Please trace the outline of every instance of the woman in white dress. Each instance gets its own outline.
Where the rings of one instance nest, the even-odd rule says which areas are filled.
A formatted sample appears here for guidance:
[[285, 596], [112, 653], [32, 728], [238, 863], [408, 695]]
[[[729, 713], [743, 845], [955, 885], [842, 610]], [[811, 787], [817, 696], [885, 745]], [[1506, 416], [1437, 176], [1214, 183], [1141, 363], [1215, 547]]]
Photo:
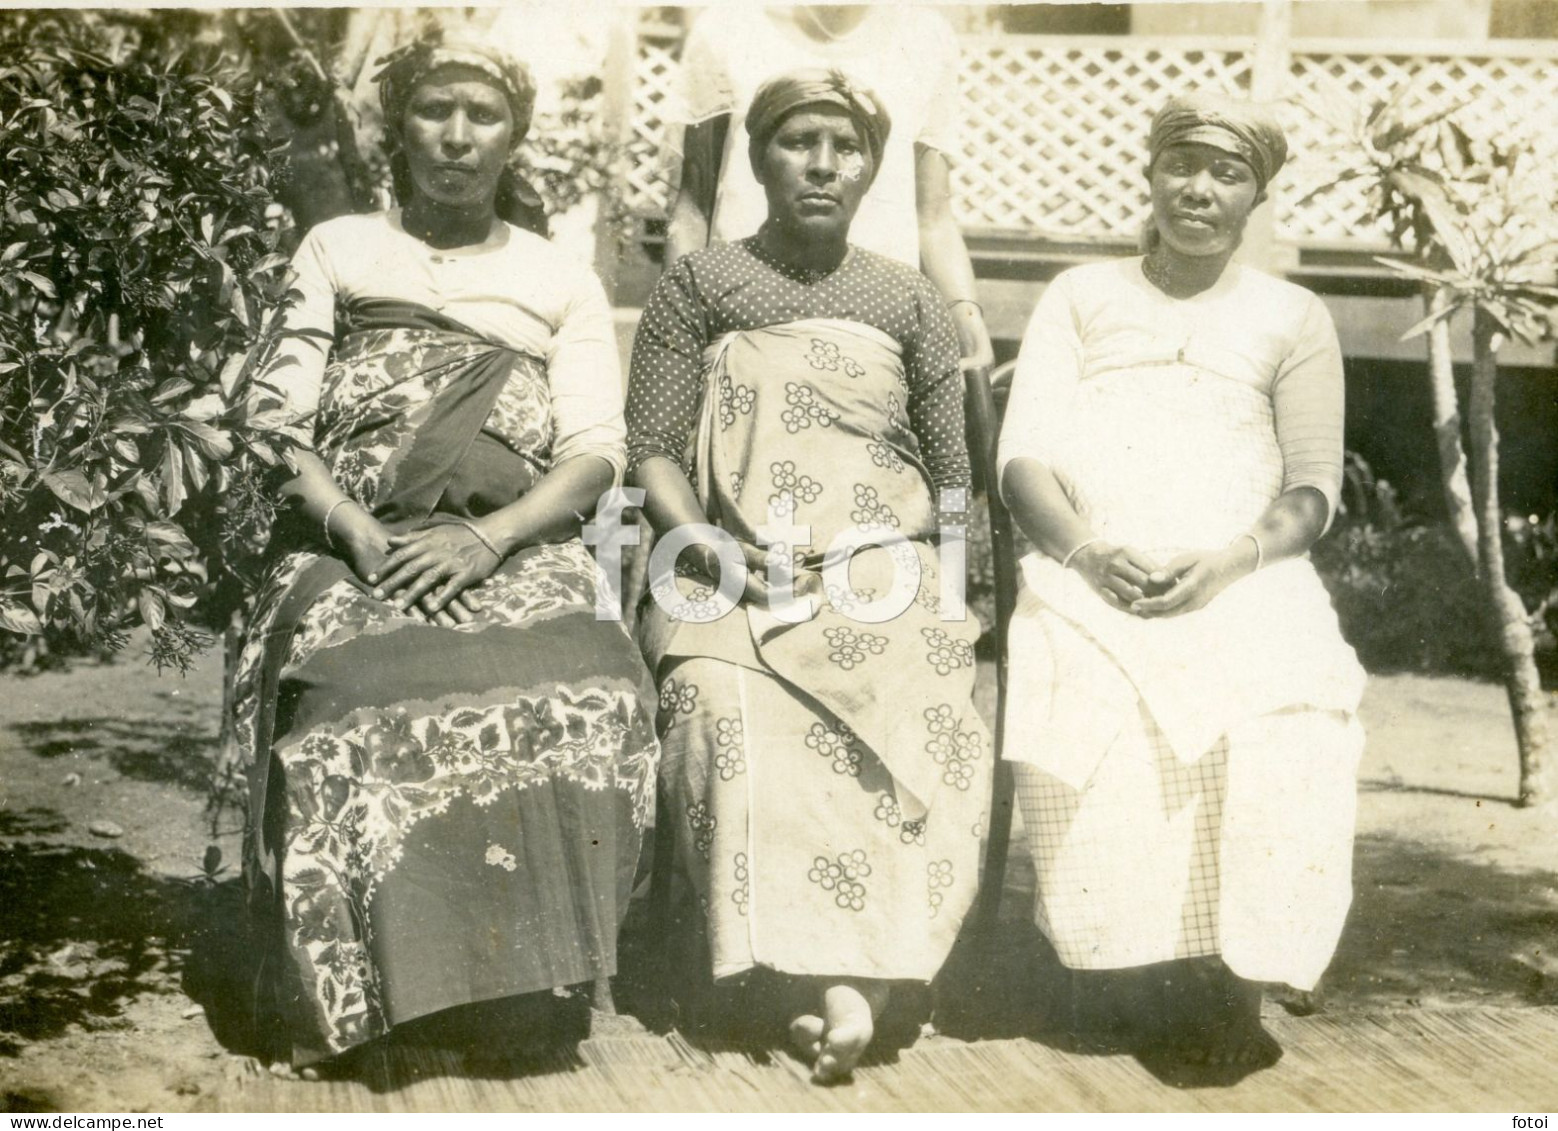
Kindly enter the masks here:
[[1006, 752], [1018, 765], [1020, 802], [1038, 872], [1037, 923], [1068, 968], [1083, 970], [1161, 969], [1168, 1029], [1150, 1032], [1151, 1041], [1190, 1061], [1261, 1066], [1282, 1052], [1259, 1024], [1260, 982], [1312, 988], [1330, 960], [1349, 904], [1356, 767], [1364, 739], [1355, 715], [1365, 680], [1306, 553], [1332, 520], [1341, 481], [1343, 381], [1340, 351], [1325, 307], [1311, 292], [1230, 262], [1251, 213], [1287, 154], [1282, 130], [1265, 109], [1216, 96], [1174, 98], [1155, 118], [1149, 143], [1153, 227], [1146, 256], [1070, 269], [1045, 291], [1025, 335], [1000, 449], [1002, 493], [1038, 551], [1027, 556], [1012, 633], [1009, 732], [1031, 740]]

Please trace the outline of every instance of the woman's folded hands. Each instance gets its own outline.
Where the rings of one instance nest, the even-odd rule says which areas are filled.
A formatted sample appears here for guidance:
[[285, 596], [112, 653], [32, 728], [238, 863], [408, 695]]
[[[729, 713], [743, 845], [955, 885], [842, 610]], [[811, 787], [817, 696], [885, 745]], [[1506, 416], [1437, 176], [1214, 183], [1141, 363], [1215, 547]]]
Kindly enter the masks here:
[[1232, 582], [1254, 571], [1258, 559], [1249, 539], [1239, 539], [1225, 548], [1184, 553], [1170, 560], [1158, 575], [1165, 579], [1168, 586], [1155, 595], [1148, 595], [1133, 603], [1129, 611], [1143, 617], [1174, 616], [1203, 608]]
[[1248, 539], [1241, 539], [1225, 548], [1182, 553], [1160, 567], [1136, 549], [1099, 540], [1078, 549], [1070, 564], [1108, 603], [1134, 615], [1149, 618], [1179, 615], [1203, 608], [1229, 584], [1253, 571], [1256, 563], [1253, 548]]
[[372, 596], [390, 602], [399, 612], [419, 611], [434, 623], [446, 627], [470, 622], [480, 605], [473, 589], [491, 576], [502, 560], [488, 541], [464, 523], [445, 523], [387, 538], [387, 556], [363, 578], [374, 587]]

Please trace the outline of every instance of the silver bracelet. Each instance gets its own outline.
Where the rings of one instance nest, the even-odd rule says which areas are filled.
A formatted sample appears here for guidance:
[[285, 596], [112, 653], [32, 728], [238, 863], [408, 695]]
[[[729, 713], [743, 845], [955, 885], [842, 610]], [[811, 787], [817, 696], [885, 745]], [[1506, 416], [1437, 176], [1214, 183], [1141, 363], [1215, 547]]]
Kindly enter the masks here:
[[490, 538], [477, 526], [473, 522], [457, 519], [456, 523], [466, 529], [476, 537], [500, 562], [504, 559], [504, 555]]
[[1242, 538], [1248, 538], [1254, 543], [1256, 555], [1255, 571], [1261, 570], [1263, 563], [1263, 547], [1258, 537], [1253, 532], [1244, 532], [1237, 536], [1228, 544], [1231, 546], [1236, 542]]
[[1073, 560], [1080, 551], [1090, 545], [1100, 541], [1100, 536], [1094, 536], [1083, 541], [1072, 548], [1065, 556], [1062, 560], [1061, 565], [1063, 570], [1069, 568]]
[[332, 550], [336, 548], [330, 528], [330, 520], [336, 510], [341, 506], [354, 501], [349, 497], [343, 497], [330, 506], [325, 513], [323, 520], [323, 532], [327, 546]]

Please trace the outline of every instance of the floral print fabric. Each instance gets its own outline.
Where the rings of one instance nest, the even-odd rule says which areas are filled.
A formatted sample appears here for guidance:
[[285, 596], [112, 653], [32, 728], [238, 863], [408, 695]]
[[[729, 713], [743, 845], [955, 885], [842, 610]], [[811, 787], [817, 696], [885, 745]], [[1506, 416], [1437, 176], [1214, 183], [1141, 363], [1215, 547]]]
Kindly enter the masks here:
[[[811, 567], [843, 562], [841, 547], [859, 536], [889, 543], [859, 550], [810, 621], [784, 625], [762, 609], [741, 607], [719, 620], [674, 621], [656, 608], [645, 617], [647, 649], [662, 673], [658, 723], [681, 855], [707, 918], [716, 977], [763, 965], [789, 973], [927, 980], [940, 968], [976, 891], [980, 827], [992, 768], [990, 737], [973, 707], [975, 621], [940, 619], [941, 565], [934, 545], [936, 510], [918, 442], [901, 407], [902, 356], [893, 339], [868, 325], [816, 318], [737, 333], [709, 348], [708, 400], [692, 462], [703, 505], [736, 537], [753, 542], [771, 512], [810, 530], [810, 545], [789, 547]], [[868, 619], [871, 604], [893, 593], [895, 575], [907, 583], [905, 608], [882, 621]], [[654, 581], [689, 604], [708, 591], [702, 579], [677, 576]]]
[[[338, 561], [308, 545], [281, 554], [259, 596], [235, 683], [241, 733], [255, 783], [247, 866], [254, 896], [276, 922], [271, 971], [294, 1064], [340, 1053], [407, 1020], [448, 1007], [591, 980], [614, 969], [616, 931], [654, 790], [657, 754], [647, 673], [620, 625], [595, 620], [595, 563], [577, 540], [522, 549], [477, 589], [481, 609], [473, 623], [443, 629], [372, 598]], [[392, 525], [436, 521], [457, 488], [489, 498], [521, 494], [549, 465], [550, 412], [542, 363], [413, 319], [411, 326], [372, 326], [346, 338], [329, 370], [314, 433], [319, 453], [345, 490]], [[479, 430], [508, 451], [501, 482], [481, 482], [492, 466], [468, 456]], [[451, 400], [468, 406], [486, 392], [482, 414], [452, 423]]]

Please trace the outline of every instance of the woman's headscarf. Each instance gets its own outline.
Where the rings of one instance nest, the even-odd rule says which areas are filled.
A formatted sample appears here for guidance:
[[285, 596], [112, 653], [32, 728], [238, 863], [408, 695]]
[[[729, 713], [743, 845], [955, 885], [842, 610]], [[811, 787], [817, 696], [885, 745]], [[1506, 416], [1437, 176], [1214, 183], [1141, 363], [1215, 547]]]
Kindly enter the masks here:
[[1164, 149], [1177, 144], [1196, 143], [1210, 145], [1232, 153], [1251, 166], [1259, 188], [1262, 192], [1284, 163], [1288, 152], [1287, 140], [1274, 111], [1270, 106], [1217, 94], [1199, 93], [1172, 98], [1154, 117], [1149, 136], [1150, 168]]
[[854, 120], [872, 160], [872, 178], [879, 169], [891, 125], [890, 115], [880, 99], [868, 89], [855, 85], [839, 70], [815, 68], [794, 71], [768, 80], [755, 93], [747, 114], [745, 125], [750, 137], [749, 152], [754, 164], [787, 115], [805, 106], [825, 105], [842, 109]]
[[473, 68], [490, 78], [503, 92], [510, 108], [513, 124], [512, 144], [517, 145], [527, 133], [532, 119], [536, 92], [535, 84], [528, 66], [494, 45], [435, 34], [399, 48], [376, 61], [381, 70], [375, 77], [380, 89], [380, 100], [386, 124], [392, 131], [398, 129], [411, 94], [418, 83], [437, 68], [456, 65]]
[[[419, 83], [438, 68], [457, 65], [473, 68], [492, 80], [504, 95], [512, 115], [511, 147], [517, 147], [531, 126], [537, 88], [527, 65], [494, 45], [437, 32], [401, 47], [377, 60], [380, 101], [388, 134], [390, 166], [395, 198], [402, 205], [410, 199], [411, 175], [397, 139], [410, 96]], [[548, 227], [544, 203], [534, 188], [509, 161], [499, 181], [495, 209], [500, 218], [519, 227], [546, 236]]]

